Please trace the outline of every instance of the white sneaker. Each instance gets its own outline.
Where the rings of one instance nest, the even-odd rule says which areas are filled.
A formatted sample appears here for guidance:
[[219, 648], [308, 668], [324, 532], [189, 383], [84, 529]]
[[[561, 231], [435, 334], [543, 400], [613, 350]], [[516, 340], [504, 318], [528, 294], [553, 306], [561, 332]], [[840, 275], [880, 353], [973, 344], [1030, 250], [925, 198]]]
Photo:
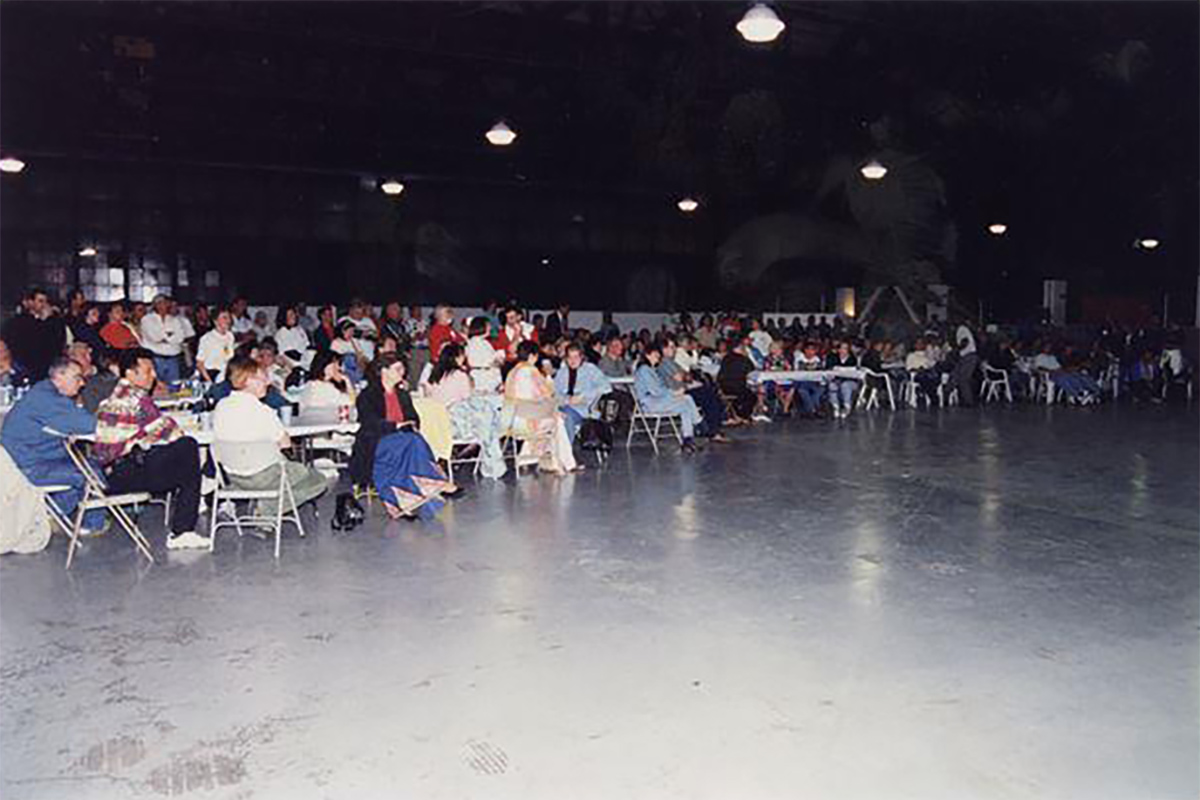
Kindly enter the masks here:
[[752, 420], [758, 422], [766, 422], [768, 423], [772, 421], [770, 417], [766, 415], [762, 414], [757, 414], [752, 416]]
[[189, 531], [168, 537], [166, 545], [168, 549], [207, 549], [209, 546], [209, 539], [193, 531]]

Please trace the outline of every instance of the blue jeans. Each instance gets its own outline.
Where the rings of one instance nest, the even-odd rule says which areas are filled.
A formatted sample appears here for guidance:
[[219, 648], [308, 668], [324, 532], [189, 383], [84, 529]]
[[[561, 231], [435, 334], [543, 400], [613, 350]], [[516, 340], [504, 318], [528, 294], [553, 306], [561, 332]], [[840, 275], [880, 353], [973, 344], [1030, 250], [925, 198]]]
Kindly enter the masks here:
[[859, 385], [859, 381], [852, 379], [835, 379], [830, 384], [830, 392], [831, 402], [836, 411], [839, 407], [843, 407], [848, 411], [852, 409], [853, 405], [854, 394]]
[[153, 358], [155, 369], [158, 380], [164, 383], [178, 382], [181, 378], [181, 358], [178, 356], [161, 356], [155, 355]]
[[562, 405], [559, 410], [563, 413], [568, 440], [573, 442], [578, 431], [585, 417], [578, 409], [569, 405]]
[[[51, 495], [56, 505], [68, 518], [68, 522], [73, 522], [73, 515], [84, 493], [85, 481], [84, 476], [69, 462], [53, 462], [36, 465], [23, 472], [28, 480], [35, 486], [45, 486], [54, 485], [71, 486], [70, 490]], [[102, 509], [95, 509], [85, 514], [83, 524], [84, 528], [97, 529], [103, 524], [107, 512]]]
[[802, 411], [807, 414], [812, 414], [817, 412], [824, 398], [826, 389], [823, 384], [813, 381], [801, 381], [796, 384], [796, 389], [799, 396]]

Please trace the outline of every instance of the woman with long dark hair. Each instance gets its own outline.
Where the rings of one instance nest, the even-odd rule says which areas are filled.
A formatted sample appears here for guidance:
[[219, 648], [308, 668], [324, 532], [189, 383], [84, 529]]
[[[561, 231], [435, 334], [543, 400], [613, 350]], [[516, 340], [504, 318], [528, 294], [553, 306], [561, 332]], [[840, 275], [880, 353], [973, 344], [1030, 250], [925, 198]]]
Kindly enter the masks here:
[[475, 394], [464, 348], [458, 344], [448, 344], [443, 347], [426, 387], [426, 395], [430, 400], [440, 402], [446, 409], [451, 423], [454, 440], [479, 443], [481, 449], [479, 471], [486, 478], [501, 478], [506, 471], [501, 444], [503, 399], [495, 393]]
[[373, 483], [389, 515], [393, 517], [416, 516], [430, 520], [443, 505], [442, 497], [458, 491], [438, 465], [428, 444], [420, 433], [420, 419], [404, 383], [405, 363], [397, 353], [383, 353], [368, 368], [368, 385], [359, 396], [357, 404], [359, 429], [356, 435], [350, 465], [352, 481], [361, 488]]

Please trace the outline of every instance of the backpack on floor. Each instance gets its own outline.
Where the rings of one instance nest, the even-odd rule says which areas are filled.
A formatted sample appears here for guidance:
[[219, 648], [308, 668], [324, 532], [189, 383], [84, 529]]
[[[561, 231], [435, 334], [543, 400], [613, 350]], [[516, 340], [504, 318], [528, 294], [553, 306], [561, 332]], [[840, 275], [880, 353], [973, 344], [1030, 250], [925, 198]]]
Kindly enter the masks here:
[[587, 419], [582, 422], [578, 435], [579, 445], [583, 451], [597, 451], [610, 452], [613, 447], [613, 435], [611, 426], [602, 420], [592, 419]]

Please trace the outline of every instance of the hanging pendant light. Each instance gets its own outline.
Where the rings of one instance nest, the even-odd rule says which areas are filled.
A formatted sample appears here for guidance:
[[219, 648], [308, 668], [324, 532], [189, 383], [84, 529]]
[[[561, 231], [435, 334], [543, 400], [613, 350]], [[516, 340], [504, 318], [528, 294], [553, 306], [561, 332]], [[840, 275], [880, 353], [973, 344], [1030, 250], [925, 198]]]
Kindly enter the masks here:
[[736, 26], [737, 31], [747, 41], [755, 43], [765, 43], [774, 41], [782, 32], [786, 26], [770, 7], [761, 3], [756, 3], [745, 14]]
[[999, 236], [1006, 233], [1008, 226], [1002, 223], [993, 223], [988, 226], [988, 230], [991, 234]]
[[510, 128], [502, 119], [492, 126], [484, 136], [492, 145], [503, 147], [513, 143], [517, 137], [517, 133]]
[[403, 192], [405, 187], [403, 183], [395, 180], [388, 180], [380, 184], [380, 188], [383, 193], [390, 196], [398, 196]]
[[0, 171], [13, 174], [22, 172], [26, 165], [23, 160], [13, 157], [0, 158]]
[[884, 165], [877, 160], [873, 159], [861, 167], [860, 172], [865, 179], [872, 180], [880, 180], [887, 174], [888, 170]]
[[681, 212], [689, 214], [697, 210], [699, 206], [699, 202], [693, 198], [689, 197], [684, 197], [677, 202], [677, 207]]

